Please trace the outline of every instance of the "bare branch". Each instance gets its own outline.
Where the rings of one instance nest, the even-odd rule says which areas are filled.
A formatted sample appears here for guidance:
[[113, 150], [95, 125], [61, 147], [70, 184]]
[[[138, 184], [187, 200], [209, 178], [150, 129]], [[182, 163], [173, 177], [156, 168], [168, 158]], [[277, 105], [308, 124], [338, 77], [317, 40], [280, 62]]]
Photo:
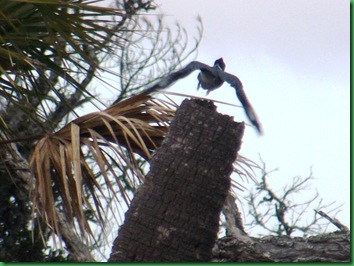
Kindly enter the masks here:
[[323, 211], [319, 211], [315, 210], [315, 212], [328, 220], [342, 231], [347, 233], [351, 232], [350, 231], [347, 226], [344, 225], [336, 219], [331, 217], [324, 212]]
[[[305, 190], [309, 189], [309, 181], [313, 179], [312, 171], [310, 171], [310, 175], [306, 178], [294, 177], [292, 183], [284, 187], [282, 195], [272, 190], [267, 181], [267, 178], [270, 172], [266, 172], [264, 163], [264, 168], [261, 182], [256, 187], [256, 192], [251, 192], [247, 199], [249, 203], [249, 213], [255, 219], [248, 225], [251, 229], [255, 227], [260, 227], [271, 233], [278, 235], [291, 235], [295, 232], [301, 232], [305, 235], [312, 234], [325, 230], [329, 223], [321, 223], [321, 217], [314, 215], [312, 220], [304, 222], [303, 220], [306, 213], [311, 209], [310, 207], [317, 202], [317, 209], [327, 208], [334, 203], [324, 206], [317, 191], [312, 197], [308, 198], [304, 201], [298, 200], [295, 196], [301, 193]], [[331, 212], [338, 210], [340, 206], [336, 206]]]

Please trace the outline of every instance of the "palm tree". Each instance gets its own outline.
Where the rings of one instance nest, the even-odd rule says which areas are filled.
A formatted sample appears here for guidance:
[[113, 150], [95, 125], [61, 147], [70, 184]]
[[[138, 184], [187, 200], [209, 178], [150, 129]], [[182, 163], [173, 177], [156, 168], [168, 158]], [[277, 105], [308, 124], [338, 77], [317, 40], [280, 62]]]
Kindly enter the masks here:
[[[139, 11], [148, 11], [154, 8], [152, 1], [119, 1], [116, 7], [105, 7], [103, 1], [74, 0], [62, 1], [53, 0], [43, 1], [33, 0], [15, 1], [1, 0], [0, 56], [0, 97], [1, 185], [2, 201], [0, 215], [2, 261], [29, 261], [62, 260], [63, 256], [45, 256], [42, 251], [51, 234], [55, 234], [65, 242], [72, 260], [89, 261], [93, 259], [81, 238], [93, 235], [90, 223], [95, 222], [103, 226], [105, 219], [103, 199], [109, 201], [117, 195], [116, 183], [125, 202], [129, 203], [128, 191], [134, 189], [142, 180], [141, 158], [148, 159], [152, 150], [159, 146], [165, 135], [174, 111], [173, 103], [156, 100], [145, 93], [123, 100], [168, 72], [172, 71], [198, 47], [199, 39], [191, 51], [181, 42], [174, 42], [174, 38], [181, 39], [185, 33], [180, 27], [176, 37], [169, 31], [164, 31], [161, 18], [156, 25], [137, 15]], [[101, 74], [109, 70], [105, 65], [112, 58], [120, 63], [113, 75], [121, 80], [119, 88], [115, 88], [117, 92], [116, 103], [107, 108], [90, 89], [91, 80], [98, 80], [104, 84]], [[76, 114], [77, 108], [88, 102], [105, 109], [75, 119], [68, 123]], [[146, 33], [157, 35], [150, 39], [152, 49], [148, 52], [136, 48]], [[132, 171], [128, 175], [126, 169]], [[80, 232], [79, 237], [75, 228]]]

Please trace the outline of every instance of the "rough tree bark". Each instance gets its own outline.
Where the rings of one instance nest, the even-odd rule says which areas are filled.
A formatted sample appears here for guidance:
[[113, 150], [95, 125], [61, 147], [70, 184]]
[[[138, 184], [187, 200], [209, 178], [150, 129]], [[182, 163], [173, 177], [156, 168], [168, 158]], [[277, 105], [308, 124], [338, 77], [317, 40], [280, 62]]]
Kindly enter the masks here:
[[[223, 208], [226, 224], [226, 236], [217, 240], [213, 250], [213, 262], [351, 262], [350, 241], [350, 230], [336, 219], [325, 217], [333, 223], [341, 230], [331, 233], [322, 234], [306, 237], [275, 236], [271, 235], [259, 238], [251, 237], [246, 233], [243, 227], [242, 216], [238, 209], [235, 198], [229, 194]], [[328, 216], [321, 211], [315, 211], [323, 216]]]
[[218, 240], [213, 250], [213, 262], [262, 262], [266, 261], [271, 262], [351, 262], [350, 241], [350, 234], [347, 232], [336, 231], [336, 232], [307, 237], [270, 236], [266, 236], [261, 238], [251, 238], [252, 242], [246, 242], [236, 237], [225, 237]]
[[244, 123], [235, 123], [231, 117], [217, 113], [216, 108], [211, 102], [196, 100], [185, 100], [177, 111], [170, 128], [169, 134], [150, 162], [150, 171], [147, 175], [144, 183], [136, 194], [126, 215], [125, 220], [113, 245], [109, 262], [138, 261], [152, 262], [169, 261], [173, 262], [192, 261], [210, 261], [219, 226], [219, 216], [230, 187], [230, 175], [232, 171], [232, 164], [235, 160], [240, 147], [244, 129]]

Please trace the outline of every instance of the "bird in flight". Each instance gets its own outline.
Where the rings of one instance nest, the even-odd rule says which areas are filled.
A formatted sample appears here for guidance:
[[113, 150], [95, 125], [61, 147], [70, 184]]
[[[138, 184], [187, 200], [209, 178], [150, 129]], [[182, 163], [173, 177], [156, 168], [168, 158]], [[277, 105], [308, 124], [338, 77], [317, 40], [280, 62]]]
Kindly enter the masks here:
[[226, 66], [222, 58], [220, 58], [214, 62], [214, 66], [210, 66], [203, 63], [197, 61], [193, 61], [185, 67], [162, 78], [161, 80], [145, 91], [145, 93], [150, 93], [166, 88], [178, 80], [187, 76], [196, 70], [200, 70], [198, 77], [198, 81], [199, 81], [197, 89], [201, 88], [207, 91], [207, 95], [212, 91], [222, 86], [224, 82], [228, 83], [228, 84], [235, 89], [237, 97], [241, 103], [250, 122], [254, 125], [260, 135], [262, 131], [261, 125], [252, 106], [249, 101], [243, 89], [243, 86], [239, 78], [234, 75], [228, 73], [224, 71]]

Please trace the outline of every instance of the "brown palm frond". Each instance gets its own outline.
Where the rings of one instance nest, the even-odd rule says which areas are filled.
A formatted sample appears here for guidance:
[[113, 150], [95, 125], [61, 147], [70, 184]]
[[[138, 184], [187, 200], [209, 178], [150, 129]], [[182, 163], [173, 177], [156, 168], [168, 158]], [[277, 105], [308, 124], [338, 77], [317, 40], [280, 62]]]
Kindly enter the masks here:
[[[150, 158], [151, 151], [160, 146], [167, 132], [169, 124], [174, 114], [174, 106], [145, 94], [139, 94], [116, 104], [103, 111], [88, 114], [74, 120], [55, 133], [47, 135], [40, 140], [35, 147], [30, 163], [31, 168], [35, 176], [31, 196], [33, 203], [33, 211], [37, 212], [54, 232], [60, 235], [60, 229], [57, 223], [58, 210], [55, 206], [59, 196], [63, 204], [63, 210], [71, 224], [76, 221], [83, 236], [87, 233], [92, 236], [90, 226], [84, 213], [84, 209], [90, 209], [102, 226], [104, 217], [101, 199], [105, 199], [104, 189], [116, 197], [117, 190], [113, 186], [113, 180], [117, 183], [121, 194], [127, 205], [130, 200], [128, 195], [124, 188], [125, 184], [119, 179], [115, 166], [122, 167], [125, 163], [140, 183], [143, 178], [136, 165], [135, 153], [146, 159]], [[97, 168], [103, 178], [106, 189], [97, 181], [97, 176], [93, 168]], [[90, 166], [84, 155], [84, 148], [95, 162], [95, 167]], [[83, 187], [87, 188], [93, 202], [93, 206], [83, 192]]]
[[[255, 184], [258, 184], [258, 181], [256, 179], [256, 175], [255, 171], [256, 169], [261, 170], [261, 168], [257, 163], [252, 160], [245, 157], [239, 154], [238, 155], [233, 165], [233, 172], [237, 174], [241, 179], [244, 183], [243, 177], [245, 177], [248, 182], [249, 177]], [[232, 183], [231, 184], [233, 188], [243, 191], [246, 189], [240, 182], [233, 178], [234, 179], [231, 179]]]

